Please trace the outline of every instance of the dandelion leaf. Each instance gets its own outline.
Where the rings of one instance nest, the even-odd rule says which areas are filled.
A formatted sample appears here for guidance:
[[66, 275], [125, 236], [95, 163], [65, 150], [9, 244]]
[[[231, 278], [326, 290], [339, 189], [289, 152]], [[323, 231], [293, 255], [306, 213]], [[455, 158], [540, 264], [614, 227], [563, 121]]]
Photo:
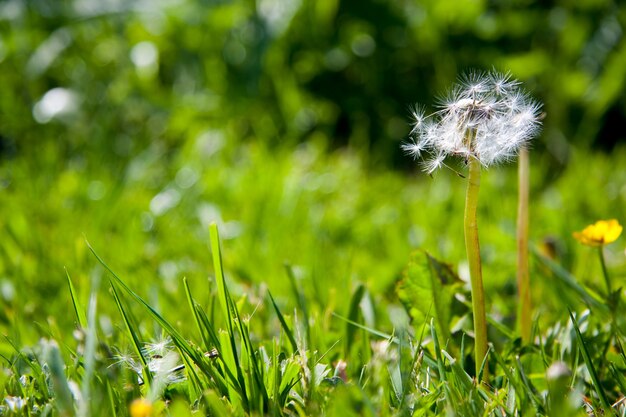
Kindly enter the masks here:
[[461, 282], [459, 278], [448, 264], [440, 262], [423, 250], [418, 250], [411, 255], [409, 262], [403, 274], [403, 278], [398, 283], [396, 289], [398, 297], [407, 310], [414, 323], [421, 325], [432, 317], [439, 333], [445, 341], [451, 339], [450, 325], [452, 317], [454, 294]]

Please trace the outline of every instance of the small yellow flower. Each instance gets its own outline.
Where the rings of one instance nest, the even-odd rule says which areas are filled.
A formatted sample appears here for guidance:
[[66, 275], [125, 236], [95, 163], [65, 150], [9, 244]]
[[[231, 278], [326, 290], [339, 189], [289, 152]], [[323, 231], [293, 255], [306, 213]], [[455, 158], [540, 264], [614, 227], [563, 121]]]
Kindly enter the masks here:
[[573, 237], [583, 244], [588, 246], [597, 247], [605, 245], [614, 242], [620, 235], [623, 229], [616, 219], [609, 220], [600, 220], [593, 224], [588, 226], [580, 232], [574, 232]]
[[153, 407], [151, 402], [143, 398], [140, 398], [133, 401], [130, 406], [130, 413], [131, 417], [149, 417], [152, 413]]

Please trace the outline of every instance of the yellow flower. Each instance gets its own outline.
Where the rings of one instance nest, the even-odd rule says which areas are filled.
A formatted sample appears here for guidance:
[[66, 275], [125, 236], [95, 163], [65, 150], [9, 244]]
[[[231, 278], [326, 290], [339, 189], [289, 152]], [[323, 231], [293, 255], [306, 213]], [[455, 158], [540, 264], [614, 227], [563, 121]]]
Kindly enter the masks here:
[[133, 401], [130, 406], [130, 417], [148, 417], [152, 414], [153, 407], [151, 402], [142, 398], [140, 398]]
[[593, 224], [588, 226], [580, 232], [574, 232], [573, 237], [583, 244], [594, 247], [602, 246], [614, 242], [620, 235], [623, 229], [616, 219], [612, 219], [610, 220], [600, 220]]

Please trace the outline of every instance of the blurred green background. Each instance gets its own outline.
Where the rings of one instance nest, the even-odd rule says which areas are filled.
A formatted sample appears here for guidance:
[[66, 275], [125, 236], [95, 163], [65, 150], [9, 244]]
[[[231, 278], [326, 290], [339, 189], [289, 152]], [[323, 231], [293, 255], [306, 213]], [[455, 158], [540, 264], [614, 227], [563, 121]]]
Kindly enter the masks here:
[[[606, 0], [562, 1], [256, 0], [229, 1], [5, 0], [0, 2], [0, 292], [4, 305], [0, 318], [4, 334], [33, 341], [42, 330], [14, 326], [19, 320], [63, 327], [74, 321], [69, 312], [64, 267], [68, 269], [85, 301], [89, 291], [89, 277], [102, 272], [85, 246], [85, 237], [114, 270], [162, 308], [177, 306], [182, 296], [179, 280], [186, 275], [196, 288], [206, 288], [210, 271], [207, 224], [217, 221], [224, 239], [225, 261], [237, 293], [253, 298], [267, 287], [280, 296], [289, 292], [283, 262], [294, 265], [303, 289], [322, 311], [342, 310], [356, 283], [365, 283], [373, 299], [395, 303], [394, 288], [412, 250], [421, 246], [463, 270], [462, 219], [464, 181], [448, 170], [430, 178], [418, 172], [415, 163], [402, 155], [399, 146], [409, 132], [408, 106], [419, 101], [434, 109], [437, 97], [466, 69], [510, 71], [545, 108], [543, 134], [532, 144], [532, 244], [551, 242], [561, 263], [595, 285], [594, 255], [573, 243], [570, 233], [601, 217], [626, 220], [626, 171], [624, 166], [626, 51], [626, 3]], [[481, 232], [488, 290], [493, 292], [494, 310], [507, 317], [515, 313], [506, 297], [514, 294], [516, 174], [515, 165], [490, 169], [485, 175], [482, 193]], [[610, 252], [609, 265], [624, 279], [623, 239]], [[549, 291], [560, 291], [544, 283], [538, 267], [535, 295], [550, 312]], [[170, 315], [185, 315], [173, 308]]]

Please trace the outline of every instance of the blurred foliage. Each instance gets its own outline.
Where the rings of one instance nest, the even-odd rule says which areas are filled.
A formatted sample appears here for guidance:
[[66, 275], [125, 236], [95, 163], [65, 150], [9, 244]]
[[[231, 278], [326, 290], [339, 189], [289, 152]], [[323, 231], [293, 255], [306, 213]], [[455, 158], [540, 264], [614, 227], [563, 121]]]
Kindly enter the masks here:
[[623, 36], [626, 5], [611, 0], [561, 1], [509, 1], [403, 0], [381, 1], [248, 0], [236, 1], [187, 0], [140, 2], [72, 0], [54, 2], [7, 0], [0, 3], [0, 135], [1, 155], [34, 154], [37, 164], [63, 162], [97, 164], [121, 177], [130, 158], [158, 141], [166, 155], [179, 151], [181, 144], [210, 127], [224, 131], [229, 141], [262, 140], [274, 145], [290, 144], [322, 137], [334, 147], [349, 144], [374, 163], [407, 163], [396, 145], [407, 136], [407, 107], [414, 102], [436, 104], [432, 97], [442, 93], [458, 74], [469, 68], [510, 70], [546, 106], [545, 130], [541, 140], [557, 162], [566, 162], [569, 143], [610, 147], [625, 137], [621, 127], [626, 120], [626, 100], [623, 93], [626, 76], [626, 42]]

